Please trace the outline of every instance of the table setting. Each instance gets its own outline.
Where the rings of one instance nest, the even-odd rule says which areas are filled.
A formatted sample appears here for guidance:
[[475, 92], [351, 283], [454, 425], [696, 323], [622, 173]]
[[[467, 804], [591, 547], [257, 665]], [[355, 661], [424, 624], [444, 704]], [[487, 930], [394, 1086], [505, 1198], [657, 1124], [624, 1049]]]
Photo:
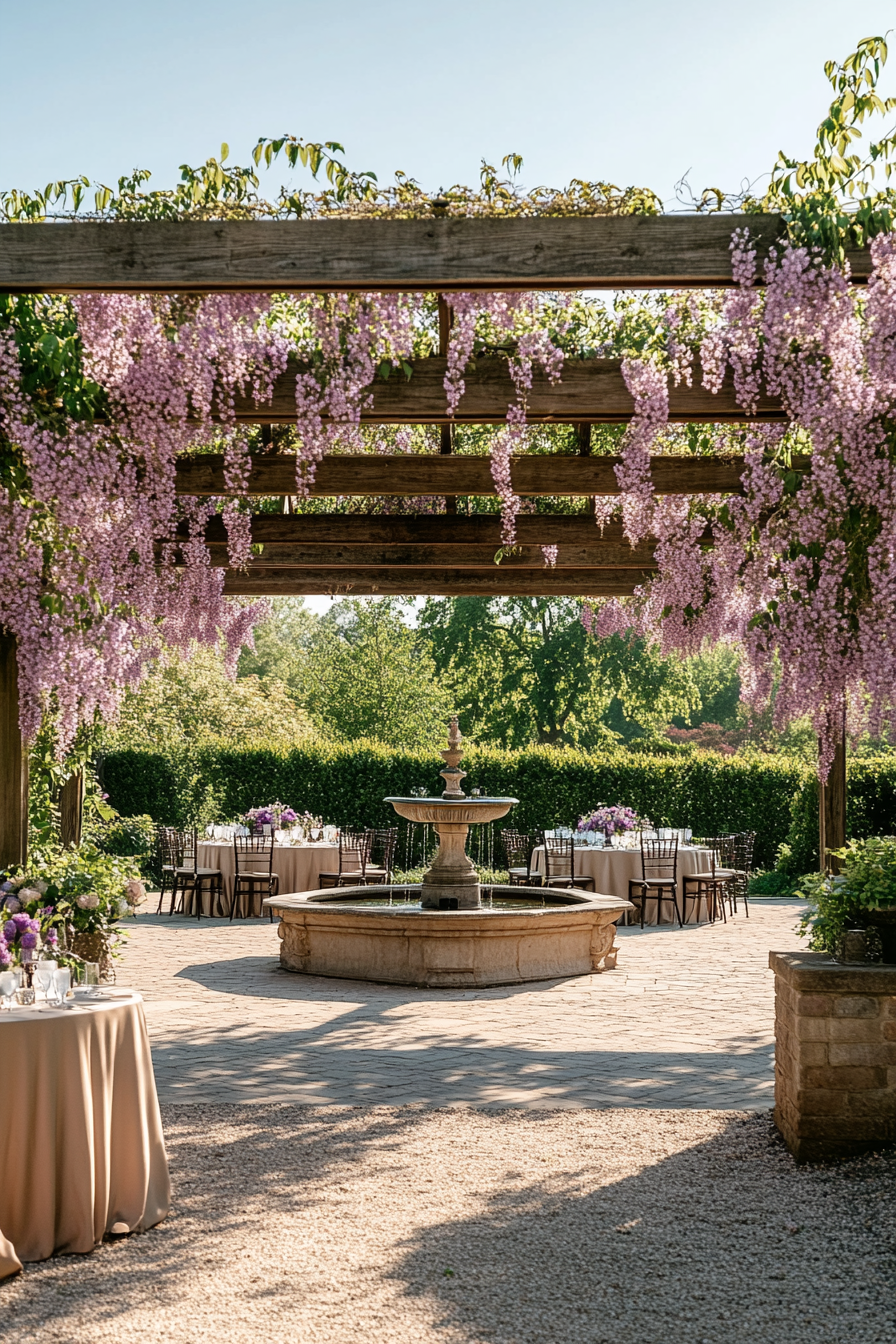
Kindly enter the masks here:
[[[167, 1215], [171, 1204], [168, 1168], [141, 995], [115, 984], [111, 958], [121, 934], [119, 920], [142, 901], [143, 886], [124, 864], [82, 855], [75, 862], [66, 854], [11, 873], [0, 885], [0, 1171], [0, 1279], [20, 1271], [26, 1261], [91, 1250], [108, 1234], [121, 1235], [155, 1225]], [[99, 960], [80, 956], [75, 946], [93, 949]]]
[[[273, 872], [279, 879], [279, 890], [282, 894], [317, 890], [319, 873], [330, 871], [339, 863], [339, 829], [307, 811], [300, 813], [278, 801], [246, 812], [235, 823], [207, 825], [205, 837], [197, 843], [197, 862], [200, 867], [220, 870], [225, 890], [232, 893], [235, 871], [234, 838], [238, 836], [271, 836], [273, 840]], [[202, 915], [212, 914], [212, 894], [207, 888], [202, 891]]]
[[[641, 839], [677, 840], [677, 872], [679, 904], [688, 924], [707, 918], [706, 901], [690, 898], [686, 912], [683, 901], [683, 878], [707, 870], [711, 865], [713, 851], [693, 841], [691, 829], [654, 827], [652, 823], [631, 808], [615, 805], [600, 807], [581, 817], [575, 827], [559, 827], [545, 834], [573, 840], [575, 875], [593, 878], [596, 893], [629, 900], [629, 881], [641, 879]], [[671, 923], [677, 921], [673, 901], [650, 902], [645, 910], [645, 923], [657, 924], [657, 906], [661, 907], [659, 923]], [[544, 849], [539, 847], [532, 853], [532, 874], [543, 873], [545, 868]]]

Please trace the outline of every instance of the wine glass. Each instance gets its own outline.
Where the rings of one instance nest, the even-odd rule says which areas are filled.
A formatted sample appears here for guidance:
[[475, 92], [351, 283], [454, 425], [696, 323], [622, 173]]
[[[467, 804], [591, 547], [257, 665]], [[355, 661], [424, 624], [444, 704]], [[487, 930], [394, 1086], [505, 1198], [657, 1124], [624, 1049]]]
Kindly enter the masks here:
[[71, 972], [69, 968], [65, 967], [56, 969], [52, 976], [50, 985], [47, 991], [47, 999], [50, 1004], [57, 1007], [62, 1006], [67, 998], [71, 987]]
[[8, 970], [0, 973], [0, 1010], [8, 1011], [12, 1009], [16, 994], [20, 984], [21, 972], [14, 970]]
[[34, 971], [33, 982], [37, 995], [46, 998], [58, 965], [57, 961], [50, 959], [42, 959], [36, 963]]

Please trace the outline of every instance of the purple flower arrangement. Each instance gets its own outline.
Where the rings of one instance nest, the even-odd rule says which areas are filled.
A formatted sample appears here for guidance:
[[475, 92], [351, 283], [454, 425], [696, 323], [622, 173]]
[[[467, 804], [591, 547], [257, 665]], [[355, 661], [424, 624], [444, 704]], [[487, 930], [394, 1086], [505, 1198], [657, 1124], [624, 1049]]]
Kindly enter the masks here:
[[40, 943], [41, 923], [40, 918], [33, 918], [23, 911], [14, 914], [4, 922], [0, 931], [0, 965], [5, 967], [17, 962], [32, 960]]
[[273, 829], [280, 829], [284, 826], [290, 825], [300, 819], [298, 815], [292, 808], [277, 802], [258, 808], [251, 809], [241, 818], [241, 822], [249, 828], [254, 834], [261, 834], [265, 825]]
[[590, 814], [580, 818], [577, 827], [577, 832], [601, 832], [607, 839], [619, 832], [628, 832], [639, 825], [639, 817], [632, 808], [614, 805], [599, 807]]

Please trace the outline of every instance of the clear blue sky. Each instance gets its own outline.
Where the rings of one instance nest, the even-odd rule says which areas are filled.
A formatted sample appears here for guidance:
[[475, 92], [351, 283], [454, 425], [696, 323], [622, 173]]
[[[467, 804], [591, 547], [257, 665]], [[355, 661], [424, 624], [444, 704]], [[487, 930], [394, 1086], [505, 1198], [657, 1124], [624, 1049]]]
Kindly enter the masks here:
[[[858, 39], [896, 24], [896, 1], [844, 5], [840, 0], [755, 0], [748, 6], [721, 0], [440, 0], [258, 0], [241, 4], [233, 0], [0, 0], [2, 83], [0, 122], [0, 187], [29, 187], [79, 173], [108, 181], [134, 166], [148, 167], [163, 186], [181, 161], [199, 162], [228, 140], [233, 160], [246, 161], [257, 136], [284, 132], [343, 142], [352, 167], [374, 169], [382, 180], [401, 167], [431, 189], [475, 179], [482, 155], [495, 161], [510, 150], [524, 154], [524, 182], [559, 184], [576, 175], [649, 185], [669, 201], [675, 180], [690, 168], [692, 185], [734, 187], [767, 171], [779, 148], [805, 153], [828, 101], [822, 61], [848, 53]], [[268, 175], [271, 196], [285, 175], [277, 168]], [[896, 88], [895, 50], [889, 86]]]

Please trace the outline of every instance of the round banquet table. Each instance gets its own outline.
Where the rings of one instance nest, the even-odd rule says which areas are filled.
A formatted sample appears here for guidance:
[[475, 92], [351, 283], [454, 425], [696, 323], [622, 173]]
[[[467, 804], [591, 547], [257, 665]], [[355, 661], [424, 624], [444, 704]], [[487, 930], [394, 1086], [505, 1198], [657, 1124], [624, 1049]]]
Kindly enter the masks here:
[[[273, 854], [273, 872], [279, 876], [279, 895], [316, 890], [319, 885], [318, 877], [321, 871], [338, 871], [339, 845], [319, 842], [296, 846], [275, 843]], [[235, 869], [234, 848], [232, 842], [200, 842], [197, 847], [197, 862], [200, 867], [218, 869], [222, 872], [225, 892], [232, 894]], [[211, 913], [209, 885], [204, 885], [202, 891], [202, 912], [205, 916]]]
[[46, 1259], [55, 1253], [91, 1252], [107, 1232], [141, 1231], [163, 1221], [170, 1209], [170, 1182], [142, 999], [132, 991], [103, 989], [101, 998], [75, 1001], [69, 1008], [51, 1008], [46, 1004], [0, 1012], [0, 1278], [19, 1271], [23, 1261]]
[[[593, 877], [596, 892], [629, 900], [629, 880], [640, 879], [642, 875], [640, 849], [620, 849], [605, 847], [580, 846], [575, 848], [575, 874]], [[683, 877], [710, 869], [712, 853], [709, 849], [681, 845], [678, 850], [678, 888], [679, 904], [686, 922], [695, 922], [708, 916], [705, 900], [690, 898], [687, 912], [683, 904]], [[657, 910], [660, 906], [660, 923], [677, 922], [672, 899], [658, 901], [650, 900], [645, 907], [645, 923], [657, 924]], [[533, 855], [533, 871], [538, 872], [544, 869], [544, 848], [537, 848]]]

